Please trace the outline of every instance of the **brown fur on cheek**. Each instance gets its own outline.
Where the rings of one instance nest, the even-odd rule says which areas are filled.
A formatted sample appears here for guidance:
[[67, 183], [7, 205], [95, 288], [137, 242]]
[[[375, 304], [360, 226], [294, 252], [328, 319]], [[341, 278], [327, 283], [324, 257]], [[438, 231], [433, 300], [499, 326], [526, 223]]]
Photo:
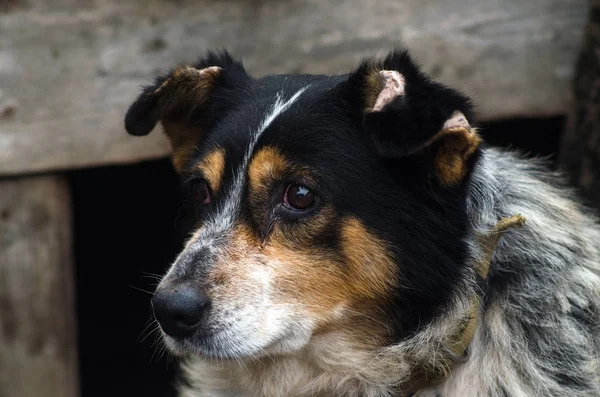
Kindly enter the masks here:
[[[384, 331], [373, 328], [375, 314], [373, 309], [389, 294], [397, 276], [397, 268], [385, 242], [364, 226], [361, 221], [353, 217], [345, 218], [341, 223], [339, 249], [314, 245], [312, 239], [321, 235], [336, 218], [336, 212], [330, 207], [324, 207], [317, 213], [297, 221], [277, 224], [266, 242], [262, 242], [256, 232], [249, 225], [239, 224], [232, 230], [230, 239], [210, 272], [207, 285], [212, 299], [226, 301], [230, 305], [243, 306], [256, 305], [256, 310], [264, 310], [263, 304], [267, 293], [269, 305], [281, 306], [292, 317], [314, 325], [315, 332], [342, 329], [345, 322], [352, 321], [360, 339], [373, 339]], [[267, 173], [272, 168], [260, 168]]]
[[[317, 234], [337, 216], [332, 209], [326, 209], [317, 222], [307, 222], [304, 226], [296, 225], [295, 236], [291, 238], [284, 228], [277, 227], [266, 245], [262, 243], [254, 230], [249, 225], [239, 224], [232, 230], [230, 239], [209, 273], [205, 285], [207, 294], [221, 311], [235, 317], [235, 312], [254, 311], [256, 318], [256, 330], [267, 329], [271, 326], [259, 323], [269, 318], [273, 321], [281, 321], [280, 327], [288, 327], [296, 323], [301, 323], [310, 328], [315, 336], [338, 335], [341, 331], [355, 347], [367, 350], [380, 347], [385, 343], [386, 333], [385, 323], [376, 309], [390, 288], [395, 275], [393, 263], [384, 243], [354, 218], [348, 218], [343, 222], [342, 253], [334, 248], [321, 248], [305, 243], [310, 234], [310, 225], [314, 225]], [[274, 317], [267, 315], [269, 311], [276, 313]]]
[[[356, 348], [368, 350], [381, 347], [386, 343], [388, 332], [383, 314], [378, 309], [391, 292], [397, 277], [397, 268], [385, 243], [373, 233], [368, 230], [357, 218], [349, 217], [342, 222], [340, 241], [341, 249], [312, 248], [308, 245], [299, 244], [303, 239], [293, 242], [285, 232], [277, 229], [262, 252], [269, 258], [269, 265], [273, 267], [274, 282], [273, 301], [302, 309], [301, 318], [314, 324], [313, 335], [323, 337], [330, 334], [338, 338], [343, 334]], [[328, 224], [333, 220], [323, 215], [318, 222], [307, 222], [305, 234], [310, 233], [310, 224], [319, 229], [319, 224]], [[300, 232], [296, 227], [294, 233], [297, 237]], [[330, 217], [336, 217], [335, 213], [331, 210]]]
[[273, 300], [278, 303], [296, 306], [302, 310], [317, 323], [322, 323], [331, 319], [335, 314], [336, 308], [344, 306], [348, 300], [350, 292], [346, 284], [343, 269], [340, 265], [335, 254], [321, 249], [290, 249], [289, 245], [282, 245], [276, 240], [270, 240], [263, 252], [267, 259], [268, 266], [272, 269], [274, 277], [274, 287]]
[[216, 149], [207, 155], [197, 166], [200, 171], [209, 184], [213, 192], [219, 191], [222, 183], [225, 166], [225, 149]]
[[349, 217], [344, 220], [341, 232], [341, 240], [342, 252], [347, 270], [347, 276], [349, 287], [355, 297], [377, 299], [386, 296], [394, 284], [397, 276], [397, 267], [389, 250], [384, 242], [364, 226], [361, 221], [353, 217]]
[[259, 238], [251, 228], [240, 223], [233, 230], [231, 240], [223, 250], [207, 279], [208, 294], [214, 299], [239, 299], [241, 304], [248, 303], [255, 296], [262, 293], [263, 285], [256, 280], [264, 276], [269, 277], [269, 300], [275, 305], [289, 305], [292, 310], [301, 312], [306, 316], [309, 312], [318, 319], [326, 318], [335, 307], [347, 300], [349, 292], [346, 286], [342, 267], [337, 261], [334, 253], [323, 250], [298, 246], [294, 248], [287, 243], [281, 244], [280, 234], [265, 245], [261, 245]]
[[312, 232], [319, 233], [333, 220], [335, 213], [332, 209], [326, 208], [323, 214], [317, 215], [315, 220], [308, 219], [305, 225], [292, 227], [292, 233], [279, 229], [274, 231], [273, 235], [264, 249], [264, 253], [277, 267], [274, 272], [277, 282], [278, 290], [283, 291], [280, 299], [303, 304], [312, 309], [318, 317], [329, 319], [337, 315], [338, 310], [345, 308], [366, 312], [370, 309], [369, 305], [376, 304], [387, 297], [397, 278], [397, 267], [385, 243], [354, 217], [349, 217], [342, 222], [340, 241], [341, 252], [323, 248], [311, 248], [310, 245], [302, 244]]

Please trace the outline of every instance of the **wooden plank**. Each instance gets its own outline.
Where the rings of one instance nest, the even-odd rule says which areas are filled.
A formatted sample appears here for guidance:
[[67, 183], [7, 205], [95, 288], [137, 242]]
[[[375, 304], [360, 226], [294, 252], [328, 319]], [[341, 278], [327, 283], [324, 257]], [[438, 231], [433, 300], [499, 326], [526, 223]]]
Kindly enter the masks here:
[[284, 1], [142, 0], [129, 1], [15, 0], [12, 9], [0, 15], [0, 88], [5, 98], [0, 103], [0, 156], [0, 175], [54, 169], [136, 161], [165, 155], [169, 150], [166, 141], [159, 133], [143, 140], [126, 136], [122, 126], [122, 116], [142, 85], [158, 72], [177, 63], [193, 60], [207, 49], [227, 47], [235, 54], [244, 58], [249, 69], [256, 74], [284, 72], [338, 73], [347, 71], [366, 54], [381, 52], [403, 43], [435, 78], [463, 90], [474, 98], [483, 119], [522, 116], [540, 116], [562, 114], [567, 108], [573, 64], [587, 13], [585, 0], [427, 0], [288, 0]]
[[579, 187], [579, 192], [600, 210], [600, 114], [598, 110], [600, 106], [600, 72], [600, 3], [592, 1], [590, 6], [589, 20], [586, 27], [584, 39], [576, 65], [576, 75], [573, 86], [574, 99], [569, 114], [567, 126], [564, 132], [559, 159], [559, 164], [569, 175], [573, 184]]
[[56, 176], [36, 177], [0, 180], [0, 397], [27, 397], [36, 396], [59, 397], [77, 397], [78, 390], [73, 273], [71, 254], [70, 212], [68, 188], [64, 180]]

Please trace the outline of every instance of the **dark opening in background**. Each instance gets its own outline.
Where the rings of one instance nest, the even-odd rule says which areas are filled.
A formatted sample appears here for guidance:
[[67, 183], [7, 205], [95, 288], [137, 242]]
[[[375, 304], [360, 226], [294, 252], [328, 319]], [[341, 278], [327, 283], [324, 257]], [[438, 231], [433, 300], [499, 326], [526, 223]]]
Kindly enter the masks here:
[[[162, 346], [155, 333], [148, 335], [155, 325], [150, 323], [151, 313], [149, 301], [156, 282], [152, 275], [163, 274], [182, 246], [184, 236], [177, 230], [176, 219], [180, 205], [176, 175], [167, 159], [128, 166], [109, 167], [77, 171], [69, 173], [74, 209], [75, 258], [77, 273], [77, 306], [82, 397], [176, 396], [172, 388], [176, 366], [161, 350]], [[552, 156], [558, 150], [559, 135], [563, 128], [564, 117], [543, 119], [523, 119], [491, 123], [481, 126], [480, 132], [489, 144], [517, 149], [534, 155]]]
[[131, 166], [108, 167], [73, 172], [70, 177], [74, 211], [74, 235], [77, 282], [77, 306], [82, 397], [174, 396], [172, 385], [175, 366], [162, 352], [162, 345], [157, 339], [159, 333], [151, 333], [155, 326], [151, 320], [150, 297], [157, 281], [153, 275], [163, 274], [180, 249], [183, 239], [175, 226], [175, 219], [180, 206], [176, 176], [169, 161], [151, 161]]

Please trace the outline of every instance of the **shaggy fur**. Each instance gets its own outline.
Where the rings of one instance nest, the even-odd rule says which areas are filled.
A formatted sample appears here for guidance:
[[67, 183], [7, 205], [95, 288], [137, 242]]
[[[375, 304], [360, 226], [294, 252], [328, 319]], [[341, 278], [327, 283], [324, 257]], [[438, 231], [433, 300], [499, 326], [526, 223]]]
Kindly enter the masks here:
[[[175, 69], [144, 90], [126, 117], [128, 132], [145, 136], [160, 120], [174, 147], [174, 161], [186, 187], [198, 180], [209, 185], [210, 204], [192, 204], [196, 219], [191, 238], [156, 290], [171, 311], [177, 289], [191, 288], [204, 298], [201, 324], [183, 328], [164, 315], [160, 319], [167, 347], [182, 358], [183, 378], [179, 387], [181, 397], [278, 397], [282, 396], [363, 397], [592, 397], [600, 394], [600, 228], [594, 215], [580, 204], [571, 190], [542, 162], [484, 146], [470, 124], [473, 118], [469, 100], [459, 93], [427, 79], [405, 53], [394, 52], [382, 61], [366, 61], [348, 76], [270, 76], [254, 80], [228, 54], [210, 54], [194, 66]], [[524, 228], [506, 231], [495, 252], [485, 281], [475, 266], [486, 256], [479, 242], [501, 219], [520, 213], [528, 220]], [[289, 211], [282, 202], [287, 187], [299, 181], [317, 194], [316, 204], [305, 211]], [[473, 302], [478, 302], [476, 330], [463, 358], [447, 348], [458, 330], [472, 314]]]

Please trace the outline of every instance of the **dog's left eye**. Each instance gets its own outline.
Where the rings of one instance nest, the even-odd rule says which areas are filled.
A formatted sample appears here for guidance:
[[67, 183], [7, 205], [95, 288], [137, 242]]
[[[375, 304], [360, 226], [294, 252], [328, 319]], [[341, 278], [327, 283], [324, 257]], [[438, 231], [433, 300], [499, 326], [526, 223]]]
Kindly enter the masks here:
[[306, 210], [313, 206], [315, 200], [315, 196], [313, 192], [306, 187], [302, 185], [298, 184], [291, 184], [287, 186], [284, 195], [284, 205], [291, 209], [300, 210]]
[[210, 204], [211, 200], [209, 188], [207, 182], [203, 179], [199, 179], [192, 182], [191, 189], [192, 194], [195, 200], [199, 202], [203, 205]]

